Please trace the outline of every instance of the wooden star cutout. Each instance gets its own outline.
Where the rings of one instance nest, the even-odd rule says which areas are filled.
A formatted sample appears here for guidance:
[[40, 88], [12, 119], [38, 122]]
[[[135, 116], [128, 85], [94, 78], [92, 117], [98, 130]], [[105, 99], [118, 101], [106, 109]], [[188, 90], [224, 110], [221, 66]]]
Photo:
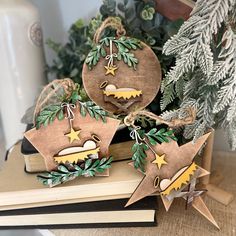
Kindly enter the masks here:
[[165, 154], [160, 155], [160, 156], [157, 154], [156, 153], [155, 160], [151, 162], [154, 164], [157, 164], [157, 167], [160, 169], [162, 166], [163, 165], [168, 163], [165, 161]]
[[127, 206], [132, 204], [137, 201], [160, 190], [154, 187], [153, 183], [157, 175], [161, 179], [169, 179], [179, 170], [185, 166], [190, 165], [203, 144], [204, 144], [210, 134], [210, 132], [201, 137], [193, 144], [192, 141], [185, 144], [181, 146], [178, 146], [178, 143], [172, 140], [168, 143], [157, 144], [157, 145], [152, 147], [157, 154], [161, 154], [165, 153], [165, 159], [168, 164], [167, 165], [163, 165], [161, 169], [157, 169], [157, 165], [152, 164], [152, 162], [155, 158], [154, 154], [150, 149], [146, 151], [147, 156], [146, 161], [145, 176], [132, 195], [127, 204]]
[[[165, 179], [170, 179], [181, 169], [192, 164], [194, 158], [200, 149], [207, 139], [211, 133], [207, 133], [201, 137], [194, 143], [192, 141], [180, 146], [176, 142], [172, 140], [168, 143], [157, 144], [156, 146], [152, 147], [158, 155], [165, 153], [165, 160], [167, 163], [160, 168], [156, 165], [153, 164], [157, 158], [150, 149], [146, 151], [147, 157], [146, 168], [145, 176], [144, 177], [131, 196], [129, 200], [125, 206], [128, 206], [141, 199], [145, 197], [154, 193], [160, 193], [161, 191], [159, 187], [155, 186], [155, 181], [158, 176], [160, 180]], [[193, 201], [192, 206], [210, 221], [217, 227], [218, 226], [213, 217], [205, 205], [203, 201], [199, 195]], [[161, 195], [161, 198], [167, 211], [172, 203], [173, 199], [168, 200], [166, 197]], [[198, 178], [210, 173], [198, 166], [199, 174]]]
[[70, 133], [64, 135], [66, 136], [70, 139], [70, 143], [71, 143], [75, 140], [80, 140], [79, 135], [81, 131], [81, 130], [76, 131], [72, 128], [71, 127]]
[[106, 71], [105, 75], [112, 74], [114, 77], [115, 75], [115, 71], [119, 68], [116, 66], [105, 66], [103, 67], [107, 70]]
[[70, 130], [70, 133], [64, 135], [66, 136], [70, 139], [70, 143], [73, 143], [74, 140], [80, 140], [79, 135], [81, 131], [82, 130], [79, 130], [75, 131], [72, 127]]
[[[167, 199], [167, 197], [161, 195], [161, 198], [166, 210], [167, 211], [168, 211], [175, 197], [181, 197], [186, 200], [187, 204], [189, 204], [189, 197], [191, 197], [191, 201], [190, 201], [193, 208], [194, 208], [207, 219], [215, 226], [219, 229], [220, 229], [217, 223], [207, 207], [203, 200], [201, 196], [205, 191], [206, 190], [199, 190], [191, 189], [188, 191], [183, 191], [180, 189], [181, 190], [177, 191], [173, 194], [176, 196], [170, 199]], [[196, 180], [196, 179], [207, 175], [210, 174], [209, 172], [200, 167], [199, 166], [196, 177], [197, 178], [193, 178], [189, 184], [192, 185], [193, 182], [195, 186]]]
[[65, 136], [65, 133], [68, 132], [68, 120], [66, 119], [61, 120], [55, 119], [52, 123], [45, 127], [41, 125], [40, 129], [36, 130], [36, 128], [30, 130], [25, 133], [25, 136], [44, 158], [47, 169], [49, 171], [56, 169], [58, 164], [54, 159], [54, 155], [60, 151], [66, 148], [73, 147], [82, 147], [86, 141], [91, 140], [93, 135], [95, 135], [101, 140], [98, 145], [100, 149], [99, 154], [102, 158], [102, 156], [108, 156], [108, 148], [115, 133], [119, 125], [120, 121], [112, 118], [106, 117], [106, 122], [103, 122], [101, 119], [97, 120], [93, 118], [87, 114], [84, 118], [80, 113], [80, 106], [73, 110], [75, 117], [73, 121], [73, 126], [76, 131], [79, 127], [79, 140], [76, 141], [76, 146], [73, 142], [68, 144], [68, 137]]

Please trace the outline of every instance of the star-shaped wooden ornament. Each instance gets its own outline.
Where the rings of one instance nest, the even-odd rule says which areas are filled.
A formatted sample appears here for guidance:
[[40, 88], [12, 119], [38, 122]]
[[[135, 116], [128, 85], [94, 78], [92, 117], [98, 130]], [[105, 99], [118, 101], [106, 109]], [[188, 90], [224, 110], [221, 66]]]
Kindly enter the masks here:
[[70, 143], [71, 143], [75, 140], [80, 140], [79, 135], [81, 131], [82, 130], [75, 131], [72, 127], [70, 131], [67, 135], [66, 133], [65, 136], [66, 136], [70, 139]]
[[163, 165], [168, 163], [165, 161], [165, 154], [160, 155], [160, 156], [157, 154], [156, 153], [155, 160], [151, 162], [154, 164], [157, 164], [158, 169], [160, 169], [162, 166]]
[[36, 128], [30, 130], [25, 133], [25, 136], [32, 144], [44, 158], [47, 169], [49, 171], [56, 169], [59, 163], [54, 160], [60, 160], [63, 164], [66, 159], [73, 160], [77, 157], [81, 160], [84, 160], [87, 156], [95, 156], [99, 153], [99, 157], [105, 157], [109, 155], [108, 148], [115, 133], [118, 127], [120, 122], [119, 120], [107, 117], [105, 122], [102, 121], [102, 119], [97, 120], [89, 116], [89, 113], [84, 117], [80, 114], [80, 108], [73, 109], [74, 114], [73, 125], [71, 129], [67, 119], [60, 120], [56, 119], [50, 124], [47, 127], [41, 126], [37, 131]]
[[[185, 189], [191, 182], [194, 178], [198, 178], [209, 174], [210, 173], [194, 163], [194, 158], [202, 146], [206, 141], [210, 134], [209, 132], [201, 137], [194, 143], [191, 141], [181, 146], [180, 147], [176, 141], [171, 140], [167, 143], [158, 144], [152, 147], [157, 154], [156, 156], [150, 149], [146, 151], [147, 156], [146, 160], [145, 175], [144, 177], [131, 196], [126, 205], [126, 207], [149, 195], [156, 193], [160, 195], [167, 212], [170, 207], [175, 197], [182, 197], [187, 199], [188, 192], [182, 192], [179, 190]], [[203, 201], [200, 195], [196, 196], [193, 195], [192, 206], [210, 221], [218, 228], [219, 227]], [[198, 175], [194, 175], [197, 169]]]
[[116, 66], [105, 66], [103, 67], [107, 70], [106, 71], [105, 75], [109, 75], [110, 74], [114, 76], [115, 76], [115, 71], [119, 68]]

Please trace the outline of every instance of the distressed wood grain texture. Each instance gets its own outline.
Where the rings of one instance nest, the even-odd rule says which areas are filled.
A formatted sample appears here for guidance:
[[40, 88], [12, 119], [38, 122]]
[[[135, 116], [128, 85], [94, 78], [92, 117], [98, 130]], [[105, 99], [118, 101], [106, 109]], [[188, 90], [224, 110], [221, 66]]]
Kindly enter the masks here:
[[50, 171], [56, 169], [57, 164], [54, 160], [53, 156], [63, 149], [70, 147], [82, 147], [86, 141], [91, 140], [93, 135], [98, 136], [101, 141], [97, 144], [100, 148], [100, 156], [108, 156], [108, 148], [113, 137], [118, 127], [120, 122], [119, 120], [107, 117], [105, 124], [101, 119], [97, 120], [87, 114], [84, 118], [80, 113], [79, 107], [74, 110], [75, 119], [73, 121], [73, 128], [76, 130], [81, 130], [80, 139], [72, 143], [69, 143], [68, 137], [64, 136], [70, 131], [68, 120], [64, 119], [60, 121], [57, 119], [51, 124], [46, 127], [41, 126], [39, 130], [33, 129], [30, 130], [25, 133], [25, 136], [44, 158], [47, 170]]
[[[118, 88], [132, 88], [142, 92], [142, 100], [128, 107], [128, 111], [145, 108], [149, 104], [150, 104], [157, 94], [159, 90], [161, 81], [161, 69], [159, 61], [154, 53], [150, 47], [143, 43], [141, 43], [143, 49], [131, 50], [129, 51], [135, 55], [135, 56], [139, 61], [137, 65], [137, 69], [135, 70], [131, 67], [127, 66], [123, 61], [124, 60], [114, 62], [118, 68], [115, 77], [112, 75], [105, 75], [105, 71], [103, 67], [107, 65], [107, 60], [101, 58], [95, 67], [91, 70], [89, 70], [88, 65], [84, 64], [82, 73], [83, 83], [85, 89], [88, 95], [96, 104], [100, 106], [104, 109], [112, 113], [117, 112], [117, 107], [113, 104], [109, 103], [104, 100], [103, 91], [100, 87], [106, 80], [108, 84], [114, 85]], [[115, 47], [114, 52], [117, 53], [117, 49]]]

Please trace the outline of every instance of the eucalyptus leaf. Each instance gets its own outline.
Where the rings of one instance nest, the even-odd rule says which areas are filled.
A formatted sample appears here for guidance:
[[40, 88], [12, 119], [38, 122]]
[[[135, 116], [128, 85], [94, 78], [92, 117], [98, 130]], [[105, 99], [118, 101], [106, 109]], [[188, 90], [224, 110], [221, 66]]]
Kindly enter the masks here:
[[76, 68], [75, 68], [71, 71], [70, 76], [71, 77], [75, 77], [79, 72], [80, 71]]

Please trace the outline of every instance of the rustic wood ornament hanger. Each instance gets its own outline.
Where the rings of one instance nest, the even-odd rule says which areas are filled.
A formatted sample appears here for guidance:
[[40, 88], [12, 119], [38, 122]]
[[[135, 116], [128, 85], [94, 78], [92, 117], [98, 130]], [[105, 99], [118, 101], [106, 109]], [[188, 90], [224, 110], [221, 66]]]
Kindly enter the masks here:
[[[149, 46], [139, 40], [125, 36], [126, 32], [121, 23], [121, 21], [114, 17], [108, 17], [94, 35], [94, 40], [95, 46], [88, 55], [83, 67], [82, 76], [84, 87], [90, 99], [107, 111], [116, 114], [127, 114], [131, 111], [144, 108], [153, 100], [159, 91], [161, 79], [161, 69], [160, 64], [156, 56]], [[116, 33], [117, 37], [109, 37], [101, 39], [101, 35], [105, 28], [111, 27], [117, 30]]]
[[[205, 190], [196, 190], [196, 183], [197, 179], [210, 174], [210, 173], [196, 164], [194, 159], [200, 149], [206, 141], [210, 134], [208, 133], [199, 138], [195, 143], [191, 141], [181, 146], [170, 136], [165, 139], [161, 140], [161, 144], [154, 141], [153, 136], [141, 135], [139, 127], [135, 126], [135, 121], [139, 115], [150, 117], [159, 124], [165, 124], [171, 127], [175, 127], [190, 124], [194, 121], [196, 112], [190, 108], [186, 110], [188, 114], [185, 118], [180, 119], [176, 118], [167, 122], [161, 117], [147, 111], [140, 111], [132, 112], [124, 118], [124, 122], [126, 126], [130, 126], [132, 130], [131, 135], [136, 141], [137, 146], [145, 145], [145, 147], [141, 153], [141, 157], [146, 156], [144, 159], [137, 161], [136, 157], [130, 164], [137, 169], [139, 168], [145, 175], [144, 177], [131, 196], [126, 206], [128, 206], [151, 194], [156, 193], [160, 195], [166, 211], [168, 211], [175, 197], [182, 197], [186, 202], [186, 206], [191, 205], [214, 225], [219, 229], [219, 226], [205, 204], [201, 197]], [[157, 134], [156, 127], [154, 133], [149, 131], [149, 135]], [[140, 163], [145, 163], [145, 168], [140, 168]]]
[[[113, 137], [119, 125], [120, 121], [112, 118], [106, 117], [106, 112], [94, 104], [90, 101], [86, 102], [81, 102], [78, 98], [78, 91], [76, 85], [69, 78], [57, 83], [60, 89], [64, 88], [64, 93], [65, 101], [58, 104], [58, 100], [55, 104], [50, 104], [50, 97], [55, 95], [58, 90], [54, 89], [48, 93], [46, 88], [51, 88], [53, 82], [44, 88], [42, 92], [47, 94], [45, 95], [41, 94], [38, 100], [35, 113], [35, 127], [25, 133], [25, 136], [44, 158], [47, 170], [52, 172], [57, 175], [56, 171], [62, 171], [72, 170], [71, 175], [66, 179], [61, 179], [57, 181], [58, 178], [51, 173], [40, 177], [46, 185], [53, 186], [72, 179], [79, 175], [90, 176], [96, 175], [103, 176], [107, 176], [111, 160], [110, 161], [108, 148]], [[91, 167], [90, 173], [85, 171], [87, 167]], [[55, 178], [53, 183], [47, 177]], [[60, 177], [63, 178], [63, 172]], [[98, 168], [100, 164], [102, 168]], [[48, 113], [52, 114], [50, 117]], [[80, 168], [85, 168], [84, 170]]]
[[[30, 130], [25, 133], [25, 136], [39, 152], [43, 156], [45, 160], [46, 166], [48, 171], [54, 170], [60, 162], [66, 163], [65, 162], [70, 160], [75, 153], [83, 158], [80, 160], [84, 160], [88, 154], [91, 154], [99, 148], [99, 156], [108, 156], [108, 148], [113, 137], [119, 125], [120, 121], [112, 118], [107, 118], [106, 124], [101, 120], [97, 120], [87, 115], [85, 117], [81, 116], [80, 111], [80, 106], [74, 110], [75, 119], [73, 121], [73, 128], [72, 133], [68, 123], [67, 119], [60, 120], [56, 119], [52, 124], [50, 124], [46, 127], [41, 126], [38, 130], [35, 128]], [[94, 141], [93, 134], [100, 138], [100, 142]], [[81, 149], [75, 152], [77, 150], [71, 150], [76, 147]], [[71, 152], [71, 156], [68, 156], [69, 147]], [[87, 150], [87, 155], [86, 153], [79, 155], [80, 152], [86, 152]], [[73, 134], [73, 129], [75, 133], [78, 134]], [[90, 152], [88, 153], [88, 149]]]
[[[78, 138], [70, 138], [73, 136], [68, 137], [67, 133], [71, 134], [71, 131], [68, 126], [68, 120], [66, 119], [61, 120], [61, 121], [57, 119], [51, 124], [46, 127], [42, 127], [36, 131], [36, 128], [30, 130], [25, 133], [25, 137], [28, 139], [44, 158], [46, 166], [48, 171], [54, 170], [58, 165], [58, 159], [61, 159], [63, 163], [69, 159], [62, 159], [62, 155], [57, 155], [63, 150], [74, 147], [81, 147], [81, 151], [86, 151], [88, 147], [85, 145], [87, 141], [94, 141], [93, 144], [97, 142], [97, 147], [94, 147], [96, 150], [99, 146], [100, 156], [108, 156], [108, 147], [119, 125], [120, 121], [112, 118], [107, 118], [107, 122], [105, 123], [101, 120], [97, 120], [93, 118], [88, 115], [86, 117], [82, 117], [78, 108], [74, 110], [75, 118], [73, 122], [73, 126], [75, 130], [80, 130], [80, 133], [75, 136]], [[93, 137], [94, 133], [102, 141], [96, 142]]]

